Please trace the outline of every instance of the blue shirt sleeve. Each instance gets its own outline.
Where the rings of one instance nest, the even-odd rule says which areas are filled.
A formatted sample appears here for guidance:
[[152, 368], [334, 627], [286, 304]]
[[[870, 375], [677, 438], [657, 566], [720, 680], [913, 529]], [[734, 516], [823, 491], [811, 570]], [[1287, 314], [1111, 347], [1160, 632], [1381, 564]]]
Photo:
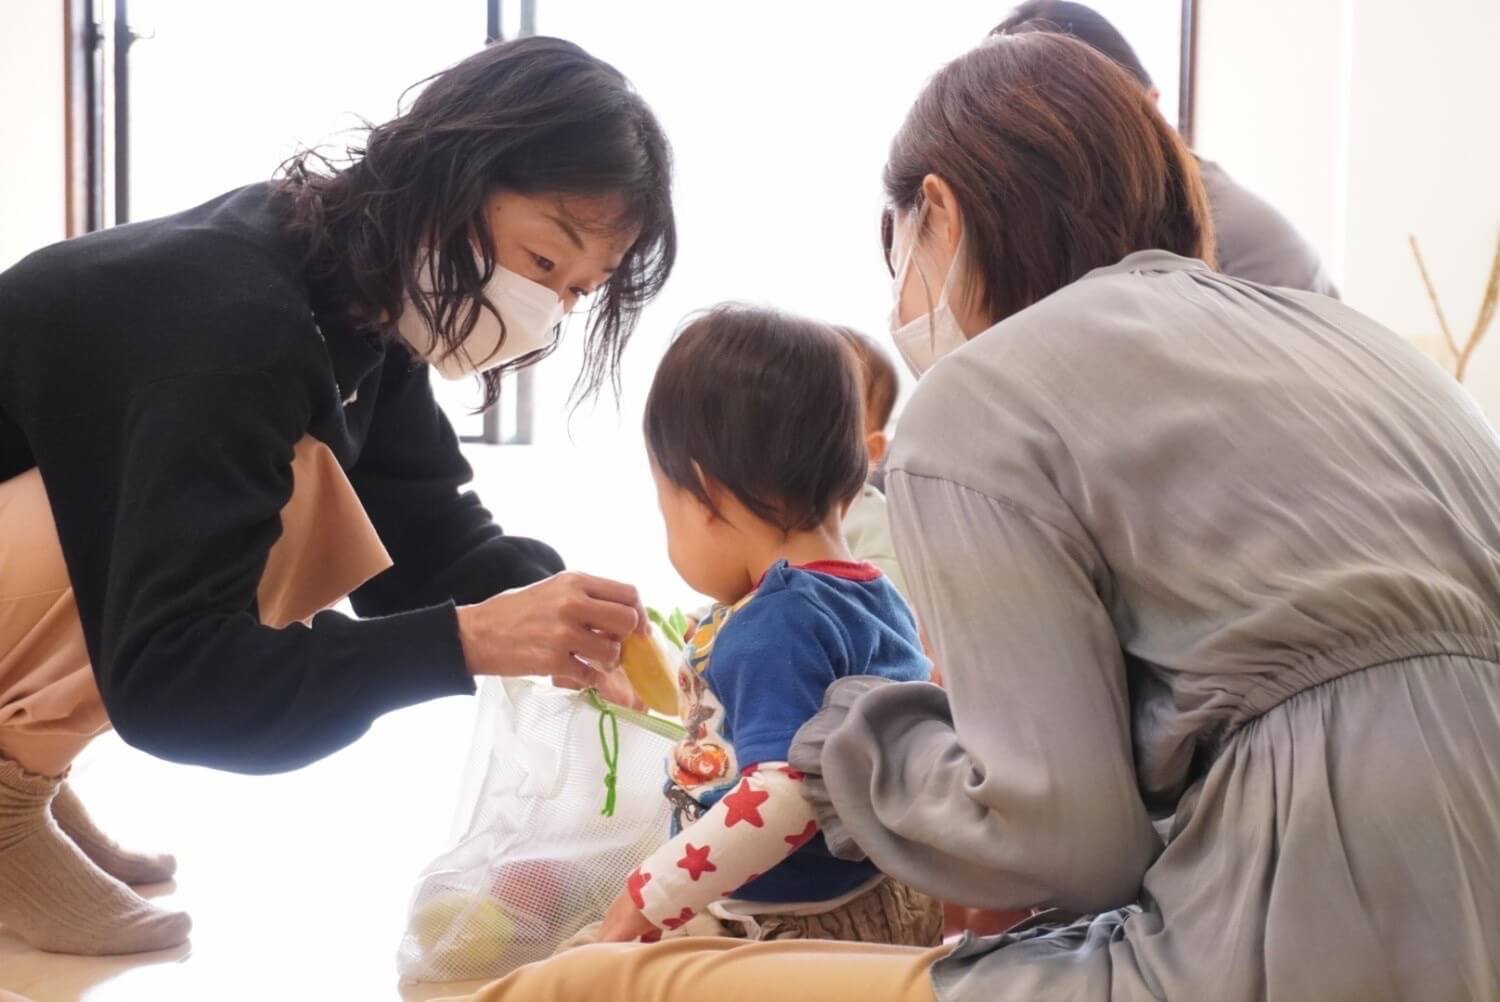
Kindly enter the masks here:
[[842, 637], [831, 617], [803, 595], [792, 592], [775, 592], [755, 598], [729, 619], [715, 640], [705, 678], [724, 709], [727, 736], [733, 743], [741, 768], [765, 761], [785, 761], [795, 732], [821, 709], [825, 692], [834, 679], [848, 672]]

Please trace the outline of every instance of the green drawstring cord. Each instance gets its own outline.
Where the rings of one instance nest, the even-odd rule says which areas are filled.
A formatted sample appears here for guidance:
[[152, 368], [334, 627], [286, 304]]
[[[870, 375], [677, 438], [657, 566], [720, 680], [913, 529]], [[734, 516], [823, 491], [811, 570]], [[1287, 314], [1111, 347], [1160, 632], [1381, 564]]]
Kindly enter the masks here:
[[599, 735], [606, 768], [604, 783], [606, 790], [606, 798], [601, 814], [607, 817], [613, 817], [616, 805], [620, 740], [618, 719], [611, 705], [600, 698], [595, 690], [589, 689], [587, 694], [590, 701], [599, 714]]
[[604, 782], [607, 797], [600, 815], [614, 817], [616, 806], [620, 741], [619, 723], [621, 715], [629, 722], [648, 731], [675, 741], [681, 740], [686, 731], [679, 724], [653, 717], [648, 714], [618, 706], [601, 698], [596, 689], [587, 689], [583, 694], [587, 701], [599, 714], [599, 735], [606, 771]]

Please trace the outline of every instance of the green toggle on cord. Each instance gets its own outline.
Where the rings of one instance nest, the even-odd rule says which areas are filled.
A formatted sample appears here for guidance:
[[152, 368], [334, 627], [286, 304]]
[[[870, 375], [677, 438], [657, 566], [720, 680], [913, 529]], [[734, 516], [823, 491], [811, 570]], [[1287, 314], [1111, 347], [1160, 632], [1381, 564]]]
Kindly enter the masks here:
[[[614, 817], [617, 795], [619, 748], [619, 718], [622, 713], [629, 722], [677, 742], [686, 734], [681, 726], [645, 713], [620, 707], [601, 698], [596, 690], [591, 688], [585, 693], [590, 705], [599, 712], [599, 737], [606, 769], [604, 781], [606, 796], [601, 816]], [[689, 623], [680, 610], [673, 610], [671, 617], [664, 617], [654, 609], [647, 609], [648, 617], [678, 650], [685, 648], [684, 636]]]
[[619, 750], [619, 725], [618, 718], [612, 709], [591, 690], [594, 701], [600, 713], [599, 722], [599, 733], [606, 769], [604, 784], [606, 788], [606, 798], [601, 814], [607, 817], [614, 817], [617, 793]]
[[617, 797], [618, 769], [620, 749], [620, 718], [658, 735], [674, 741], [680, 740], [687, 733], [681, 725], [617, 705], [603, 699], [595, 689], [584, 690], [585, 700], [600, 714], [598, 727], [601, 747], [606, 768], [604, 781], [606, 796], [601, 816], [614, 817]]

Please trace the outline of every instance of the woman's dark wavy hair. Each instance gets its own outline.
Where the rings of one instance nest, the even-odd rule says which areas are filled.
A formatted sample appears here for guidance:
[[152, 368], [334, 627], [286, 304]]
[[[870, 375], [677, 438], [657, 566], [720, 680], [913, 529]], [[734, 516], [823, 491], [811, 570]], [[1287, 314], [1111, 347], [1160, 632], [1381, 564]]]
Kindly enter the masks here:
[[[306, 238], [312, 277], [333, 286], [357, 322], [370, 330], [391, 329], [379, 319], [398, 316], [408, 295], [450, 353], [465, 341], [483, 309], [495, 310], [481, 292], [493, 273], [495, 250], [485, 216], [486, 199], [497, 191], [619, 198], [624, 212], [609, 227], [639, 226], [639, 235], [590, 308], [584, 366], [574, 386], [575, 400], [595, 394], [607, 381], [618, 392], [620, 359], [643, 306], [659, 293], [676, 260], [676, 229], [670, 194], [671, 149], [654, 114], [621, 73], [567, 40], [531, 37], [492, 45], [429, 79], [411, 107], [387, 123], [370, 128], [361, 145], [348, 148], [346, 161], [336, 165], [318, 151], [303, 151], [283, 165], [280, 187], [292, 197], [292, 227]], [[550, 350], [512, 361], [485, 375], [486, 406], [496, 401], [502, 372], [531, 364]], [[419, 270], [433, 292], [419, 295]], [[476, 242], [483, 254], [479, 262], [471, 250]]]

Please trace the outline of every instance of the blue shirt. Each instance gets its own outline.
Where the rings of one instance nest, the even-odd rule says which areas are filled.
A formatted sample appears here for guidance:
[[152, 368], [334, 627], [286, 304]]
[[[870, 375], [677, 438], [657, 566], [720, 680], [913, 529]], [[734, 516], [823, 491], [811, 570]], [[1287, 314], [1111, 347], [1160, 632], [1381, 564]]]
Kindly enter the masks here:
[[[674, 832], [693, 820], [731, 790], [744, 770], [761, 762], [786, 761], [796, 731], [822, 708], [826, 688], [837, 678], [866, 674], [902, 681], [925, 681], [932, 667], [923, 654], [911, 610], [887, 578], [872, 564], [829, 561], [794, 567], [783, 561], [773, 565], [751, 596], [734, 606], [718, 606], [693, 637], [684, 674], [687, 736], [674, 752], [668, 795], [676, 806]], [[839, 860], [830, 855], [821, 834], [776, 867], [737, 890], [735, 897], [750, 901], [799, 902], [830, 900], [854, 890], [878, 872], [871, 863]]]

